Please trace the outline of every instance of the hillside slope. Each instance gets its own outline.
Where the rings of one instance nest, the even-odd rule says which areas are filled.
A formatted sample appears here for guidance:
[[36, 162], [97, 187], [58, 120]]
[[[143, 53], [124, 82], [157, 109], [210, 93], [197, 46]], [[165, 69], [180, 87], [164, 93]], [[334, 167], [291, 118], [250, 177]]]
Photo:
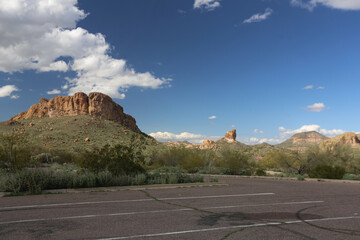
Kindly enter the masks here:
[[46, 117], [25, 119], [17, 121], [0, 122], [0, 134], [10, 135], [14, 132], [25, 137], [28, 145], [32, 147], [37, 147], [50, 150], [64, 150], [72, 152], [79, 152], [85, 149], [90, 150], [94, 148], [99, 148], [107, 144], [125, 143], [129, 142], [132, 135], [138, 137], [145, 136], [145, 142], [149, 144], [157, 144], [156, 140], [144, 134], [136, 133], [119, 123], [109, 120], [105, 120], [86, 115], [80, 115], [76, 116], [61, 116], [52, 118]]

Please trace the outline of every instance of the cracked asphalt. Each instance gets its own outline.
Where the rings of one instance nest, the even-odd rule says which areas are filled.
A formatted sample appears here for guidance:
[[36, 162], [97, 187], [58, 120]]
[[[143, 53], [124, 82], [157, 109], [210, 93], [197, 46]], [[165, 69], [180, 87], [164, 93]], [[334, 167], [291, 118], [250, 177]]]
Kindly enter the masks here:
[[208, 240], [217, 239], [352, 239], [360, 239], [360, 185], [340, 182], [317, 182], [265, 179], [219, 177], [220, 182], [227, 183], [227, 186], [198, 187], [117, 191], [113, 192], [88, 192], [68, 194], [56, 194], [0, 198], [0, 239], [204, 239]]

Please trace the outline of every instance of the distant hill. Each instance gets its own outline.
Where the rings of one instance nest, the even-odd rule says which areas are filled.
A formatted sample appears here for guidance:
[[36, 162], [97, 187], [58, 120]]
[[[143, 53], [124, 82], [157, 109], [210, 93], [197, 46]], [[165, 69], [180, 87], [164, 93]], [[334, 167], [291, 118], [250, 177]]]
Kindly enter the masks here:
[[329, 138], [315, 131], [310, 131], [308, 132], [297, 133], [282, 143], [275, 145], [278, 147], [299, 151], [303, 151], [312, 146], [318, 145], [323, 141]]
[[357, 134], [352, 132], [348, 132], [341, 135], [331, 138], [328, 139], [322, 142], [321, 145], [322, 148], [330, 148], [334, 146], [335, 145], [345, 145], [345, 144], [350, 146], [354, 149], [359, 149], [360, 151], [360, 134]]

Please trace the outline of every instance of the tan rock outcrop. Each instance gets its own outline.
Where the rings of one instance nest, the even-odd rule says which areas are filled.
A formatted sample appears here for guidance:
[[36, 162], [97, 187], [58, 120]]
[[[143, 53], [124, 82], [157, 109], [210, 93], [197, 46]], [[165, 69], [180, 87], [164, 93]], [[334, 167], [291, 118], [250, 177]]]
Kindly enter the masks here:
[[321, 146], [324, 147], [332, 149], [334, 145], [336, 145], [341, 144], [341, 145], [345, 144], [349, 144], [351, 147], [356, 148], [360, 148], [360, 136], [352, 132], [348, 132], [343, 134], [326, 140], [321, 143]]
[[225, 140], [229, 142], [235, 142], [236, 140], [236, 129], [233, 129], [231, 130], [227, 132], [226, 132], [225, 136]]
[[58, 96], [51, 99], [41, 98], [38, 104], [32, 105], [29, 110], [11, 118], [11, 121], [14, 121], [36, 117], [48, 117], [69, 116], [73, 116], [85, 114], [101, 119], [105, 119], [118, 122], [135, 132], [141, 132], [136, 124], [136, 120], [131, 116], [123, 112], [123, 108], [118, 104], [113, 101], [110, 97], [104, 94], [96, 92], [90, 93], [88, 97], [85, 93], [74, 93], [74, 96]]
[[209, 139], [205, 139], [207, 140], [204, 140], [200, 146], [200, 149], [211, 149], [215, 147], [215, 141]]

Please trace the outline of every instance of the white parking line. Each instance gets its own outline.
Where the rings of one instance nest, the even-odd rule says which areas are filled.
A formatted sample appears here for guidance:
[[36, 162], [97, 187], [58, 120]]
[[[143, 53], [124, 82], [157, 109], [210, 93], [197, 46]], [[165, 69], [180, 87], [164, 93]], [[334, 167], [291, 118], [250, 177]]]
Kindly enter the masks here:
[[[135, 202], [154, 201], [154, 199], [147, 198], [145, 199], [123, 200], [104, 201], [84, 202], [65, 203], [51, 204], [36, 205], [18, 206], [5, 207], [1, 207], [0, 210], [12, 210], [16, 209], [37, 208], [50, 207], [65, 206], [80, 205], [95, 204], [116, 203]], [[260, 196], [273, 195], [276, 193], [253, 193], [249, 194], [245, 194], [227, 195], [202, 196], [186, 197], [162, 198], [158, 198], [158, 200], [179, 200], [196, 199], [217, 198], [235, 197], [256, 196]]]
[[[3, 222], [0, 222], [0, 225], [20, 223], [24, 223], [44, 221], [66, 220], [71, 219], [91, 218], [98, 217], [103, 217], [118, 216], [127, 215], [146, 214], [163, 213], [168, 212], [191, 211], [195, 211], [194, 209], [188, 208], [180, 208], [182, 209], [162, 210], [145, 211], [131, 212], [114, 213], [108, 214], [86, 215], [78, 216], [72, 216], [53, 218], [30, 219], [24, 220], [19, 220]], [[201, 210], [220, 209], [236, 208], [247, 207], [268, 206], [283, 205], [288, 205], [307, 204], [322, 203], [325, 201], [305, 201], [303, 202], [293, 202], [275, 203], [259, 204], [245, 205], [223, 206], [200, 208]]]
[[137, 235], [118, 237], [106, 238], [98, 239], [101, 240], [111, 240], [132, 239], [136, 238], [153, 237], [159, 236], [176, 235], [190, 233], [194, 233], [212, 231], [225, 230], [243, 228], [247, 228], [258, 227], [275, 225], [290, 224], [294, 224], [306, 222], [310, 222], [331, 221], [341, 220], [354, 219], [359, 219], [360, 217], [358, 216], [351, 216], [347, 217], [343, 217], [327, 218], [317, 219], [303, 220], [299, 220], [289, 221], [281, 223], [282, 222], [273, 222], [254, 224], [245, 225], [241, 225], [225, 227], [212, 228], [200, 229], [182, 231], [161, 233], [149, 234]]

